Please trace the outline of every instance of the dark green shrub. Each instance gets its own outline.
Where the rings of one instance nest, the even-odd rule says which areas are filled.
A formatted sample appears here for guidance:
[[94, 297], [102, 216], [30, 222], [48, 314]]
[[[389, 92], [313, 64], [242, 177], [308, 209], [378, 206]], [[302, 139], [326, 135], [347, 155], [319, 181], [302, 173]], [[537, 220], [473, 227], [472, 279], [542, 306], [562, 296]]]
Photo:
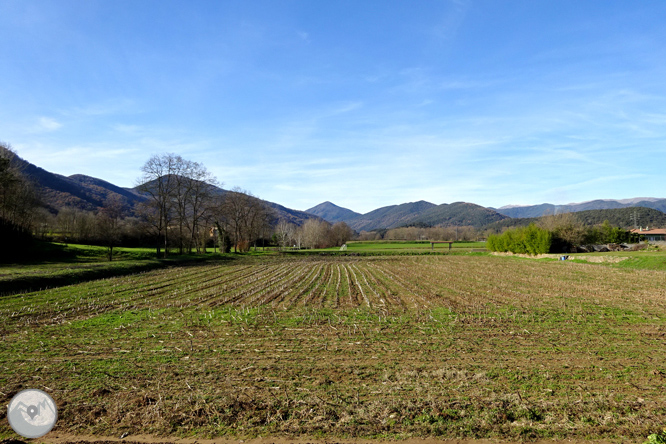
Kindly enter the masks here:
[[488, 249], [492, 251], [503, 252], [510, 252], [518, 254], [529, 254], [534, 255], [547, 253], [550, 251], [552, 236], [547, 230], [538, 227], [534, 224], [530, 224], [529, 226], [512, 229], [506, 231], [500, 235], [493, 235], [489, 236], [486, 244]]

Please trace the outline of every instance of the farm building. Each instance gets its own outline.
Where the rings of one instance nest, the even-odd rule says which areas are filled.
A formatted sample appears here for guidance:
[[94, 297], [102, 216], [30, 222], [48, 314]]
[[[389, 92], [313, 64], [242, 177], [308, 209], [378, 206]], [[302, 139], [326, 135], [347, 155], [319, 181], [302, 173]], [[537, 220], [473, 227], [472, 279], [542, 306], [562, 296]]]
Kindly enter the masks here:
[[645, 227], [647, 228], [632, 229], [631, 232], [639, 234], [646, 240], [651, 242], [660, 241], [666, 241], [666, 229], [649, 229], [649, 227]]

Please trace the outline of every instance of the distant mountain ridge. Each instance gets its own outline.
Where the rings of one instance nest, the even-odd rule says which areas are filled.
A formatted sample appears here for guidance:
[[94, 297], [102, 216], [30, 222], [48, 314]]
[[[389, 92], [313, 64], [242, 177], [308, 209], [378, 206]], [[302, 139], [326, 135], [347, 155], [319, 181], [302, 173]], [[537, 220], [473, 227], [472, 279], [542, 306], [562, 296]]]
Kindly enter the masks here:
[[472, 203], [460, 202], [437, 205], [424, 200], [420, 201], [382, 207], [364, 214], [360, 214], [328, 202], [323, 203], [306, 211], [311, 212], [332, 223], [342, 221], [346, 223], [356, 231], [369, 231], [377, 229], [389, 229], [409, 225], [422, 225], [433, 226], [440, 225], [463, 226], [473, 226], [478, 227], [507, 218], [493, 210]]
[[418, 217], [416, 223], [434, 226], [438, 225], [467, 226], [480, 227], [501, 220], [508, 219], [508, 217], [488, 208], [471, 203], [463, 202], [455, 202], [450, 204], [442, 204], [428, 210]]
[[597, 210], [614, 209], [632, 207], [643, 207], [655, 209], [666, 213], [666, 198], [632, 198], [621, 200], [603, 199], [595, 200], [579, 203], [575, 203], [563, 205], [557, 205], [546, 203], [538, 205], [524, 206], [517, 206], [509, 205], [494, 210], [504, 215], [514, 218], [520, 218], [539, 217], [544, 215], [592, 210]]
[[[625, 208], [590, 210], [581, 211], [575, 213], [576, 218], [585, 225], [589, 226], [601, 224], [607, 220], [612, 226], [616, 226], [627, 229], [634, 228], [634, 221], [638, 227], [666, 227], [666, 214], [658, 210], [644, 207], [623, 207]], [[510, 218], [487, 225], [484, 229], [500, 230], [504, 228], [519, 226], [526, 226], [532, 223], [538, 223], [539, 217], [531, 217], [529, 218]]]
[[49, 172], [16, 156], [13, 161], [27, 178], [33, 182], [44, 205], [50, 212], [56, 212], [65, 207], [72, 207], [88, 211], [93, 211], [101, 207], [107, 198], [117, 196], [127, 209], [133, 208], [138, 202], [146, 199], [131, 190], [127, 190], [102, 180], [83, 175], [75, 175], [68, 177]]
[[[14, 160], [23, 173], [35, 186], [43, 205], [50, 211], [55, 213], [66, 207], [71, 207], [86, 211], [96, 211], [102, 207], [107, 199], [114, 196], [119, 198], [128, 214], [133, 214], [137, 204], [146, 200], [148, 198], [136, 188], [123, 188], [100, 179], [85, 175], [77, 174], [67, 177], [47, 171], [15, 155]], [[275, 220], [282, 219], [300, 226], [307, 219], [320, 219], [318, 217], [300, 210], [294, 210], [272, 202], [262, 201], [273, 210]], [[221, 195], [229, 191], [216, 187]]]
[[[300, 226], [307, 219], [322, 219], [332, 223], [343, 221], [356, 231], [395, 228], [408, 225], [422, 225], [435, 226], [440, 225], [484, 227], [494, 223], [502, 224], [510, 218], [533, 218], [556, 213], [621, 209], [636, 207], [649, 208], [666, 214], [666, 198], [638, 197], [618, 200], [604, 199], [564, 205], [545, 204], [526, 206], [510, 205], [497, 209], [464, 202], [437, 205], [423, 200], [378, 208], [365, 214], [361, 214], [326, 201], [305, 211], [294, 210], [273, 202], [264, 201], [274, 212], [275, 220], [283, 219]], [[27, 177], [32, 180], [45, 207], [54, 213], [65, 207], [72, 207], [88, 211], [97, 211], [109, 197], [118, 196], [130, 214], [137, 204], [147, 199], [135, 188], [123, 188], [98, 178], [77, 174], [68, 177], [49, 172], [16, 156], [13, 160]], [[646, 214], [639, 218], [639, 225], [662, 225], [660, 215], [656, 213]], [[616, 216], [610, 213], [603, 215], [610, 220], [617, 217], [619, 221], [626, 220], [626, 213]], [[590, 220], [603, 216], [595, 215], [589, 216]], [[221, 194], [229, 191], [217, 188]]]

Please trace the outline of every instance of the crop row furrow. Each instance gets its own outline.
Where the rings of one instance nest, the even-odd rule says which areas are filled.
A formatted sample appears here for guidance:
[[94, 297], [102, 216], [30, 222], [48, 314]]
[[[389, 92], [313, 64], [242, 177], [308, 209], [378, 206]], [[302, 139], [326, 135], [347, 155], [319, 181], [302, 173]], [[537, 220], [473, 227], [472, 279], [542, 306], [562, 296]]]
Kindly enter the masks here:
[[[188, 279], [184, 282], [174, 281], [169, 285], [166, 285], [158, 290], [154, 287], [147, 292], [137, 291], [131, 298], [125, 299], [114, 299], [105, 304], [95, 307], [95, 315], [116, 309], [136, 309], [153, 306], [157, 303], [166, 307], [177, 307], [180, 309], [197, 303], [192, 298], [186, 299], [186, 295], [196, 292], [195, 285], [192, 281], [200, 276], [204, 276], [218, 274], [221, 267], [214, 267], [212, 270], [208, 268], [199, 273], [186, 273]], [[256, 271], [246, 267], [246, 270], [254, 274]], [[116, 296], [113, 291], [110, 296]], [[177, 300], [177, 304], [172, 302]], [[163, 272], [165, 275], [168, 271]]]
[[[245, 285], [243, 288], [237, 289], [230, 295], [225, 297], [226, 298], [219, 302], [221, 304], [234, 304], [251, 305], [252, 298], [251, 297], [265, 290], [266, 287], [258, 285], [255, 291], [250, 291]], [[284, 269], [287, 270], [287, 268]]]
[[404, 289], [406, 295], [410, 297], [413, 308], [417, 308], [424, 305], [428, 307], [429, 301], [422, 295], [423, 291], [420, 287], [409, 282], [404, 279], [394, 271], [386, 268], [380, 265], [379, 264], [376, 268], [386, 276], [391, 281]]
[[370, 301], [363, 291], [363, 289], [359, 283], [356, 274], [352, 268], [352, 264], [348, 265], [348, 270], [350, 273], [352, 277], [356, 287], [359, 291], [367, 307], [371, 307]]
[[305, 264], [301, 264], [296, 268], [294, 270], [295, 272], [291, 274], [281, 282], [280, 286], [272, 289], [267, 295], [267, 299], [273, 307], [283, 305], [288, 298], [288, 296], [298, 284], [309, 271], [309, 267]]
[[[209, 280], [205, 285], [194, 286], [190, 286], [182, 292], [183, 295], [194, 294], [199, 296], [191, 302], [195, 305], [202, 305], [208, 303], [212, 300], [217, 299], [222, 294], [233, 290], [241, 286], [245, 286], [248, 281], [255, 281], [258, 275], [263, 277], [263, 274], [272, 270], [272, 267], [267, 266], [263, 266], [248, 270], [243, 273], [234, 274], [233, 276], [221, 276], [217, 280], [213, 279]], [[257, 278], [261, 281], [261, 277]]]
[[[112, 310], [129, 308], [134, 301], [150, 299], [141, 290], [150, 292], [150, 298], [155, 298], [170, 290], [173, 285], [185, 276], [190, 278], [211, 272], [208, 267], [197, 267], [193, 268], [180, 268], [146, 272], [121, 278], [109, 278], [82, 284], [76, 287], [78, 294], [77, 298], [71, 298], [72, 287], [68, 286], [50, 290], [41, 294], [51, 300], [61, 300], [69, 302], [60, 305], [54, 304], [43, 304], [44, 309], [37, 313], [33, 313], [32, 319], [24, 321], [33, 323], [48, 319], [49, 323], [60, 323], [74, 316], [78, 319], [99, 315]], [[156, 285], [156, 282], [164, 282], [165, 276], [169, 276], [163, 285]]]
[[393, 281], [377, 266], [368, 267], [368, 273], [377, 284], [380, 287], [384, 289], [384, 294], [389, 305], [393, 306], [397, 306], [404, 310], [408, 309], [406, 302], [400, 294], [400, 286]]
[[307, 305], [321, 307], [324, 305], [326, 292], [330, 290], [328, 286], [331, 276], [331, 268], [330, 264], [322, 264], [317, 275], [317, 279], [308, 295], [304, 298], [303, 305]]
[[340, 308], [341, 297], [341, 293], [342, 289], [341, 287], [342, 273], [339, 264], [336, 264], [337, 278], [336, 282], [335, 295], [335, 304], [336, 308]]
[[326, 281], [326, 283], [322, 285], [322, 290], [319, 297], [316, 299], [319, 301], [318, 306], [321, 307], [325, 307], [330, 306], [332, 302], [330, 299], [332, 297], [326, 295], [330, 295], [333, 291], [332, 283], [334, 276], [334, 272], [332, 264], [327, 264], [325, 273], [324, 278]]
[[360, 300], [358, 297], [358, 291], [354, 285], [352, 285], [352, 281], [350, 276], [350, 272], [347, 266], [343, 264], [342, 270], [344, 271], [346, 286], [347, 294], [347, 298], [344, 298], [349, 300], [349, 307], [356, 307], [360, 304]]
[[[373, 293], [376, 298], [378, 302], [375, 304], [384, 307], [386, 306], [386, 302], [384, 298], [380, 294], [377, 290], [378, 286], [376, 283], [373, 285], [370, 284], [367, 279], [366, 272], [359, 269], [357, 265], [353, 264], [352, 267], [357, 273], [361, 278], [366, 287]], [[369, 268], [368, 266], [363, 268]]]
[[292, 263], [273, 271], [273, 273], [266, 277], [265, 285], [248, 301], [244, 303], [247, 305], [262, 305], [270, 303], [277, 294], [275, 290], [282, 291], [288, 284], [291, 280], [290, 278], [293, 274], [298, 272], [298, 267], [293, 267]]
[[308, 290], [310, 290], [315, 280], [318, 278], [322, 268], [322, 264], [317, 264], [317, 266], [312, 266], [309, 272], [302, 281], [301, 280], [294, 290], [296, 290], [289, 295], [288, 302], [286, 308], [288, 309], [294, 306], [298, 303]]

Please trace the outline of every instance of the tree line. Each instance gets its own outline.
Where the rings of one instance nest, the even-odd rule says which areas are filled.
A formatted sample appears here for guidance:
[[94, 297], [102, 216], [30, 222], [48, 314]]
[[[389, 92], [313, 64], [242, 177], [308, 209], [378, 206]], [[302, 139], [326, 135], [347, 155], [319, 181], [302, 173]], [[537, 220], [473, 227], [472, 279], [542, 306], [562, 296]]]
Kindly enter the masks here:
[[371, 240], [402, 240], [407, 241], [432, 240], [474, 241], [483, 237], [483, 233], [471, 226], [453, 226], [441, 227], [410, 226], [390, 229], [384, 229], [369, 231], [362, 231], [357, 238], [364, 241]]
[[518, 227], [507, 229], [500, 234], [492, 234], [488, 237], [486, 247], [492, 251], [534, 255], [548, 253], [560, 253], [569, 252], [581, 245], [589, 245], [630, 243], [639, 241], [640, 236], [628, 230], [612, 226], [608, 221], [592, 226], [586, 225], [578, 219], [574, 213], [563, 213], [543, 217], [525, 227]]
[[164, 154], [151, 157], [144, 165], [138, 189], [149, 198], [139, 206], [139, 215], [152, 230], [158, 241], [156, 247], [158, 255], [167, 251], [170, 245], [177, 246], [178, 253], [203, 252], [211, 241], [224, 252], [244, 252], [250, 249], [271, 244], [284, 248], [319, 248], [343, 244], [353, 236], [353, 232], [345, 223], [332, 225], [322, 220], [307, 219], [301, 227], [278, 218], [268, 205], [248, 191], [237, 188], [227, 191], [220, 190], [218, 180], [210, 174], [202, 164], [186, 160], [174, 154]]
[[146, 199], [132, 207], [118, 195], [111, 194], [96, 211], [86, 211], [72, 207], [65, 207], [50, 213], [39, 199], [36, 185], [22, 172], [16, 155], [9, 145], [0, 144], [0, 231], [7, 247], [14, 240], [17, 246], [25, 247], [26, 241], [35, 237], [47, 240], [100, 245], [107, 247], [110, 260], [117, 246], [153, 246], [158, 256], [196, 252], [204, 253], [211, 247], [222, 252], [244, 252], [250, 249], [271, 245], [281, 248], [316, 248], [340, 245], [351, 239], [354, 233], [346, 224], [331, 224], [316, 218], [307, 220], [301, 226], [279, 219], [276, 213], [265, 202], [243, 189], [223, 190], [219, 181], [201, 164], [171, 153], [153, 155], [142, 165], [136, 188]]
[[345, 222], [339, 222], [332, 225], [328, 222], [321, 220], [307, 219], [302, 226], [297, 226], [283, 220], [279, 221], [275, 229], [274, 241], [281, 249], [322, 248], [337, 246], [341, 246], [354, 237], [355, 233]]

